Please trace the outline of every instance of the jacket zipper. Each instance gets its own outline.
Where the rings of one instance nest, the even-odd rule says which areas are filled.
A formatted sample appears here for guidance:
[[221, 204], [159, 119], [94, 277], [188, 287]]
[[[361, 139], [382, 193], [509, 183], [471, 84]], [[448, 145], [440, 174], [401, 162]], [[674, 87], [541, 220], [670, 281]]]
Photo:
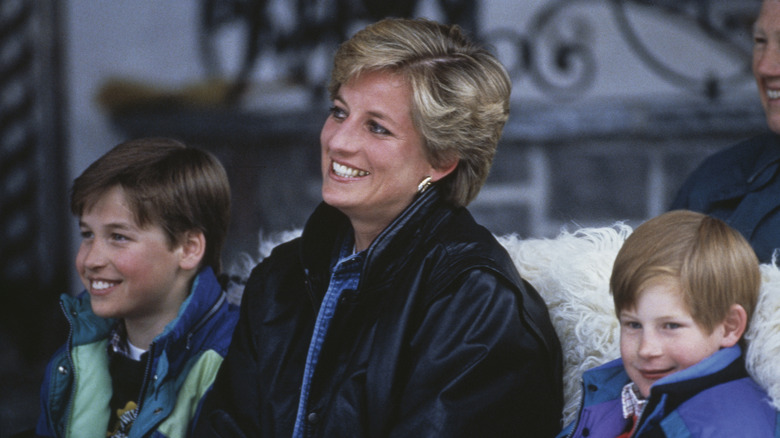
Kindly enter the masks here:
[[[154, 380], [151, 375], [152, 365], [154, 358], [156, 342], [153, 342], [149, 348], [143, 382], [137, 404], [138, 413], [140, 416], [141, 409], [144, 403], [144, 395], [151, 380]], [[190, 344], [193, 334], [200, 328], [218, 311], [220, 307], [226, 300], [226, 295], [223, 290], [220, 297], [211, 308], [196, 324], [192, 330], [187, 335], [185, 348], [189, 350], [191, 346]]]
[[[68, 399], [68, 404], [64, 413], [65, 427], [64, 433], [66, 437], [69, 436], [68, 426], [70, 423], [70, 413], [74, 402], [76, 387], [76, 368], [72, 358], [73, 342], [73, 322], [62, 300], [59, 303], [61, 309], [67, 320], [69, 328], [67, 339], [66, 358], [71, 370], [71, 388], [70, 395]], [[54, 423], [54, 419], [50, 417], [49, 422], [50, 422], [52, 431], [57, 431], [56, 425]], [[55, 373], [59, 372], [58, 368], [51, 371]], [[51, 415], [51, 405], [49, 411]]]
[[143, 382], [141, 387], [137, 405], [137, 412], [139, 416], [140, 414], [144, 399], [144, 393], [146, 392], [146, 388], [149, 383], [150, 378], [153, 359], [154, 357], [155, 343], [153, 342], [150, 346], [148, 352], [148, 356], [146, 362], [146, 369], [145, 369]]
[[195, 325], [192, 329], [188, 332], [185, 346], [186, 350], [190, 350], [191, 346], [191, 340], [194, 335], [213, 315], [217, 313], [222, 304], [226, 301], [227, 297], [226, 293], [222, 290], [220, 297], [211, 308]]
[[585, 406], [585, 396], [586, 386], [583, 378], [582, 387], [581, 391], [582, 391], [580, 406], [574, 423], [572, 429], [566, 438], [572, 438], [577, 430], [578, 427], [581, 420], [581, 416]]
[[[584, 409], [585, 390], [586, 390], [584, 381], [583, 379], [583, 384], [581, 402], [580, 406], [578, 410], [578, 414], [572, 428], [571, 433], [567, 434], [565, 438], [572, 438], [577, 430], [578, 427], [581, 420], [581, 416]], [[639, 427], [643, 419], [645, 413], [644, 411], [637, 420], [636, 427], [633, 434], [629, 438], [634, 438], [639, 431]]]

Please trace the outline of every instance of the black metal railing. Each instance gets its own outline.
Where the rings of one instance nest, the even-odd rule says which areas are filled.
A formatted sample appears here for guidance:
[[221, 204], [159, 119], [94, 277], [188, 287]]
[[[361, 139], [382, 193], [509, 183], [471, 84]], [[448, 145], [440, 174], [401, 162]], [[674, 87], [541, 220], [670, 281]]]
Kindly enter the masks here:
[[[532, 14], [525, 29], [518, 27], [486, 30], [479, 28], [476, 17], [483, 4], [477, 0], [438, 0], [445, 21], [459, 24], [478, 38], [495, 47], [515, 80], [526, 77], [543, 93], [553, 98], [574, 99], [586, 93], [595, 81], [599, 68], [593, 36], [599, 23], [591, 22], [583, 7], [606, 5], [611, 9], [611, 17], [619, 33], [616, 38], [623, 40], [645, 67], [663, 80], [683, 90], [712, 99], [719, 98], [732, 84], [748, 80], [750, 67], [751, 26], [762, 0], [550, 0]], [[280, 9], [267, 0], [202, 0], [201, 58], [211, 76], [231, 76], [234, 86], [231, 96], [234, 100], [240, 97], [263, 51], [272, 51], [287, 58], [287, 79], [311, 87], [316, 96], [324, 85], [324, 78], [310, 73], [312, 54], [319, 47], [333, 48], [360, 24], [388, 16], [412, 16], [419, 0], [386, 1], [382, 0], [300, 0], [286, 3], [288, 9]], [[689, 72], [683, 60], [677, 60], [680, 66], [659, 57], [651, 50], [654, 41], [644, 41], [637, 31], [629, 9], [638, 14], [659, 14], [689, 31], [703, 36], [718, 50], [726, 54], [738, 68], [725, 72], [713, 70], [698, 75]], [[222, 31], [231, 26], [239, 33], [238, 39], [243, 46], [231, 74], [221, 60], [216, 42]]]
[[[272, 51], [288, 59], [288, 80], [312, 87], [316, 91], [323, 89], [323, 78], [312, 74], [309, 63], [312, 55], [319, 47], [332, 48], [345, 39], [358, 23], [374, 21], [387, 16], [412, 16], [419, 0], [296, 0], [281, 4], [262, 0], [202, 0], [200, 48], [205, 68], [210, 76], [217, 77], [232, 75], [233, 87], [228, 100], [236, 100], [246, 87], [248, 79], [263, 51]], [[477, 1], [473, 0], [439, 0], [439, 4], [450, 22], [458, 23], [470, 30], [475, 30]], [[241, 46], [238, 50], [238, 62], [231, 67], [220, 55], [220, 48], [217, 42], [227, 27], [237, 34]]]

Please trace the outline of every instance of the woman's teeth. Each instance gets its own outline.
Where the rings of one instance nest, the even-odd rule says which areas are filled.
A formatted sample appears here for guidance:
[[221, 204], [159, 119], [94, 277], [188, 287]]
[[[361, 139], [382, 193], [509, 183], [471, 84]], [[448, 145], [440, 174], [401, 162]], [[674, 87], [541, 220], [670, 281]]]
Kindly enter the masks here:
[[366, 176], [370, 174], [370, 172], [356, 169], [340, 164], [334, 161], [332, 165], [332, 169], [335, 174], [340, 177], [359, 177]]

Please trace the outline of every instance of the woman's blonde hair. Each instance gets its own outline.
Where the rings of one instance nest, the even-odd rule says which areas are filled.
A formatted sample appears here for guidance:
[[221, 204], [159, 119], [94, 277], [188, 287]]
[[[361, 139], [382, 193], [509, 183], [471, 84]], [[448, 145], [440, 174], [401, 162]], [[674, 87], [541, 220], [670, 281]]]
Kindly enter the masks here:
[[328, 91], [333, 100], [341, 86], [363, 72], [386, 71], [401, 75], [410, 85], [412, 92], [412, 118], [424, 141], [424, 150], [427, 158], [434, 167], [441, 168], [455, 160], [459, 160], [456, 169], [440, 183], [445, 197], [455, 205], [464, 206], [474, 199], [487, 178], [503, 127], [508, 117], [511, 82], [505, 69], [493, 54], [471, 42], [457, 25], [450, 26], [423, 19], [409, 19], [389, 18], [367, 26], [341, 45], [336, 53]]
[[618, 253], [613, 268], [610, 285], [614, 300], [616, 312], [635, 307], [642, 290], [652, 282], [659, 280], [671, 280], [679, 285], [683, 300], [695, 321], [710, 332], [720, 323], [724, 321], [732, 304], [739, 304], [746, 310], [748, 323], [757, 303], [761, 281], [758, 260], [753, 249], [741, 234], [721, 220], [700, 213], [684, 210], [678, 210], [665, 213], [642, 224], [628, 237]]

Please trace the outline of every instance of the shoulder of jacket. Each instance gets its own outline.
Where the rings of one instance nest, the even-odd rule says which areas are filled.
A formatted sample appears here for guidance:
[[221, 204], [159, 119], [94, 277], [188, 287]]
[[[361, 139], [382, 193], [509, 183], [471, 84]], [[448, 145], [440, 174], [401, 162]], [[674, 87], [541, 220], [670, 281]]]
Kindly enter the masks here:
[[437, 285], [436, 290], [441, 291], [450, 287], [457, 281], [461, 280], [470, 273], [478, 271], [494, 277], [511, 289], [521, 290], [526, 287], [505, 249], [488, 233], [486, 236], [476, 238], [472, 235], [454, 239], [439, 239], [431, 244], [427, 252], [427, 257], [434, 260], [430, 274], [431, 284]]
[[619, 397], [624, 386], [631, 381], [624, 369], [622, 360], [618, 358], [599, 366], [590, 369], [584, 372], [582, 378], [584, 389], [585, 397], [593, 397], [599, 394], [596, 398], [600, 401]]
[[[703, 390], [680, 405], [672, 414], [681, 418], [694, 436], [698, 436], [702, 427], [709, 428], [715, 425], [724, 436], [774, 436], [769, 432], [775, 432], [780, 425], [778, 421], [780, 414], [770, 403], [764, 391], [748, 377], [731, 381]], [[708, 414], [702, 416], [703, 412]]]
[[248, 277], [251, 278], [261, 271], [276, 270], [295, 263], [299, 263], [300, 258], [300, 254], [302, 250], [302, 240], [300, 236], [291, 240], [283, 242], [273, 247], [266, 256], [261, 256], [257, 261], [250, 271]]
[[776, 134], [762, 134], [747, 139], [717, 151], [703, 160], [697, 171], [712, 170], [720, 168], [733, 168], [735, 162], [743, 163], [757, 159], [766, 148], [771, 147], [777, 144], [778, 138]]

